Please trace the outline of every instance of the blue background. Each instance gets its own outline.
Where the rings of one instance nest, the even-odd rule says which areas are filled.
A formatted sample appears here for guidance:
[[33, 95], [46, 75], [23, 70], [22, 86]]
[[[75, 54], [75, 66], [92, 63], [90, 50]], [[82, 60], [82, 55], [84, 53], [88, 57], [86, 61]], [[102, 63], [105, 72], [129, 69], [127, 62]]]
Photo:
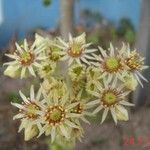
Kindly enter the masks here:
[[[0, 47], [5, 46], [14, 33], [17, 33], [18, 38], [19, 37], [24, 37], [26, 33], [38, 27], [49, 28], [54, 28], [58, 25], [59, 21], [59, 6], [60, 0], [52, 0], [52, 4], [48, 7], [44, 7], [42, 4], [42, 0], [0, 0]], [[88, 8], [92, 11], [97, 11], [101, 12], [103, 16], [117, 24], [121, 17], [126, 17], [130, 18], [135, 27], [137, 28], [138, 26], [140, 11], [140, 0], [77, 0], [75, 7], [75, 19], [76, 23], [78, 23], [80, 10], [85, 9], [83, 8]]]

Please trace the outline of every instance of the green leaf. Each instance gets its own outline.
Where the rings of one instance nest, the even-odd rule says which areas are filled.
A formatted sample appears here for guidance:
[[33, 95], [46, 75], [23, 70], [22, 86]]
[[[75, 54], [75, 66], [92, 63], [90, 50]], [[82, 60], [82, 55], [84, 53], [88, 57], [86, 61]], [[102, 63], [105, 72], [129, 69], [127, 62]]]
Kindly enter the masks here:
[[50, 3], [53, 1], [49, 0], [43, 0], [43, 4], [46, 8], [47, 7], [52, 4]]

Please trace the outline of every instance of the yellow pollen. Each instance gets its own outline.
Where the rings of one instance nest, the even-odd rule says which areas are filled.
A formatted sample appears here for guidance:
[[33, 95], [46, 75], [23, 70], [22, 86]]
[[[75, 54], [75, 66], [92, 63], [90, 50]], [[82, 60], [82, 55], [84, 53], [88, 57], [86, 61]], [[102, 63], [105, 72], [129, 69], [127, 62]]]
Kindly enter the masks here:
[[[79, 103], [76, 107], [73, 108], [71, 112], [74, 113], [76, 113], [81, 114], [83, 110], [83, 106]], [[74, 102], [75, 102], [75, 101], [74, 100]]]
[[33, 53], [25, 51], [26, 52], [24, 52], [20, 55], [20, 59], [19, 60], [21, 64], [27, 66], [33, 63], [34, 59], [35, 58]]
[[121, 66], [119, 59], [118, 59], [114, 57], [111, 57], [107, 59], [106, 58], [105, 67], [108, 72], [115, 72], [119, 70]]
[[70, 48], [68, 50], [68, 55], [72, 57], [77, 57], [81, 56], [84, 49], [83, 49], [81, 44], [77, 43], [72, 43], [71, 45], [70, 43]]
[[54, 125], [54, 126], [59, 124], [63, 122], [65, 117], [65, 110], [60, 106], [51, 106], [53, 107], [49, 107], [46, 111], [45, 118], [46, 122], [47, 120], [50, 125]]
[[103, 92], [101, 100], [104, 106], [111, 106], [115, 104], [115, 102], [116, 104], [118, 100], [117, 99], [117, 92], [116, 92], [112, 90], [106, 90], [108, 91], [104, 91], [104, 94]]
[[39, 117], [40, 116], [36, 113], [39, 109], [40, 111], [40, 107], [36, 104], [32, 102], [33, 103], [28, 104], [24, 104], [26, 109], [27, 110], [22, 110], [21, 108], [20, 112], [24, 113], [28, 119], [35, 119]]
[[131, 52], [130, 56], [127, 58], [126, 63], [128, 67], [132, 70], [136, 70], [140, 69], [143, 64], [144, 64], [144, 61], [141, 61], [140, 58], [139, 54], [135, 51]]

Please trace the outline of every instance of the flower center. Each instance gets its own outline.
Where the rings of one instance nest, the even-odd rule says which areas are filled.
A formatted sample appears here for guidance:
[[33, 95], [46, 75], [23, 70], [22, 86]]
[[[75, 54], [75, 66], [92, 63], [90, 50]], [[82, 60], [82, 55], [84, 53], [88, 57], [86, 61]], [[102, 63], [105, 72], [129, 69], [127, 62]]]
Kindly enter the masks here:
[[31, 119], [37, 119], [39, 116], [37, 113], [38, 110], [40, 110], [40, 107], [36, 104], [32, 102], [32, 103], [29, 104], [25, 104], [26, 110], [21, 110], [20, 108], [20, 112], [21, 112], [25, 113], [26, 117], [26, 118]]
[[141, 59], [138, 53], [135, 52], [137, 51], [132, 51], [134, 52], [131, 52], [130, 56], [127, 58], [126, 63], [128, 67], [132, 70], [137, 70], [141, 68], [141, 67], [144, 63], [143, 59], [141, 62], [140, 58]]
[[103, 105], [110, 106], [115, 104], [115, 102], [116, 104], [118, 100], [117, 99], [117, 94], [118, 96], [117, 92], [116, 92], [112, 90], [109, 90], [105, 91], [102, 95], [102, 99], [101, 100], [103, 104]]
[[19, 60], [21, 64], [27, 66], [33, 63], [35, 57], [33, 53], [25, 51], [25, 52], [22, 53], [20, 57], [20, 60]]
[[50, 60], [54, 61], [55, 62], [59, 60], [60, 58], [60, 54], [58, 53], [60, 50], [60, 49], [54, 46], [53, 46], [51, 47], [50, 48], [48, 54]]
[[64, 111], [63, 107], [59, 106], [51, 106], [46, 110], [45, 119], [50, 125], [54, 125], [54, 126], [63, 122], [65, 117], [65, 109]]
[[44, 65], [42, 70], [46, 72], [47, 73], [49, 73], [52, 69], [53, 68], [49, 65], [45, 65], [45, 67]]
[[75, 68], [74, 67], [73, 71], [78, 77], [80, 75], [83, 69], [83, 67], [81, 66], [79, 66]]
[[68, 55], [72, 57], [76, 57], [74, 58], [79, 57], [82, 55], [83, 49], [82, 47], [81, 49], [81, 44], [76, 43], [72, 43], [71, 45], [70, 43], [70, 48], [68, 50]]
[[119, 59], [118, 59], [114, 57], [110, 57], [112, 58], [108, 58], [105, 63], [106, 70], [109, 72], [115, 72], [119, 70], [121, 65]]

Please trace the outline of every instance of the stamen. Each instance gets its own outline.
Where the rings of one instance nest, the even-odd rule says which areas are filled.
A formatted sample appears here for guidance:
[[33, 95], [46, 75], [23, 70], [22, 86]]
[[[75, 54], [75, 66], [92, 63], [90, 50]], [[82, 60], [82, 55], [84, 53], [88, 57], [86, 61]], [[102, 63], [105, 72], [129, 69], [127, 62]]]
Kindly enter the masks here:
[[33, 119], [33, 120], [38, 118], [39, 116], [40, 115], [36, 114], [36, 111], [40, 110], [40, 108], [36, 103], [32, 102], [28, 103], [30, 104], [25, 104], [24, 102], [24, 107], [27, 109], [25, 110], [20, 109], [19, 111], [20, 113], [24, 113], [25, 114], [25, 118], [29, 119]]
[[65, 111], [63, 107], [61, 106], [55, 105], [57, 106], [51, 106], [46, 110], [45, 114], [44, 118], [45, 116], [45, 121], [47, 121], [50, 125], [54, 126], [59, 124], [63, 122], [65, 118]]
[[113, 89], [107, 89], [109, 90], [105, 90], [102, 94], [101, 98], [99, 99], [101, 99], [101, 103], [104, 107], [108, 107], [113, 106], [119, 101], [118, 98], [119, 93], [120, 94], [117, 90]]
[[[83, 111], [83, 107], [80, 103], [75, 107], [73, 108], [71, 112], [74, 113], [81, 114]], [[75, 101], [74, 100], [74, 102], [75, 102]]]
[[109, 59], [108, 57], [104, 63], [104, 69], [108, 72], [113, 73], [111, 72], [116, 72], [121, 69], [122, 69], [122, 65], [121, 64], [120, 59], [119, 59], [115, 57], [110, 57]]
[[128, 58], [127, 58], [125, 62], [126, 62], [127, 66], [132, 70], [137, 70], [141, 68], [144, 63], [143, 59], [142, 61], [140, 60], [141, 58], [137, 52], [135, 51], [134, 51], [132, 52], [131, 53]]
[[81, 45], [77, 43], [72, 43], [74, 44], [70, 44], [70, 47], [67, 52], [69, 56], [74, 57], [76, 58], [81, 56], [84, 50], [85, 49], [81, 48]]
[[27, 66], [33, 63], [35, 58], [34, 54], [29, 51], [30, 52], [23, 52], [19, 57], [19, 61], [22, 65]]

